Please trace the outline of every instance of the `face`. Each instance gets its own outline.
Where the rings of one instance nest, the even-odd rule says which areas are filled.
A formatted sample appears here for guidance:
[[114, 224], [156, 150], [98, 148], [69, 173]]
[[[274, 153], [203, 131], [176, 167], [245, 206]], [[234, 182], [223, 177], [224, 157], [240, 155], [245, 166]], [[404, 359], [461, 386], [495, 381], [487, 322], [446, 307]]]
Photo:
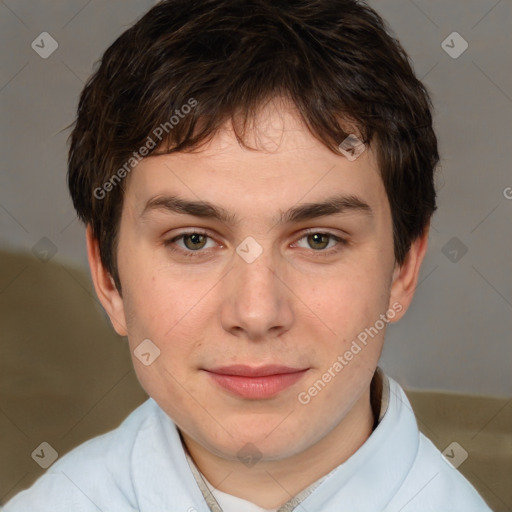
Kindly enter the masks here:
[[[118, 334], [128, 335], [134, 367], [143, 388], [187, 435], [210, 452], [226, 459], [236, 459], [239, 451], [250, 442], [270, 461], [296, 455], [321, 441], [348, 416], [368, 388], [380, 355], [386, 324], [402, 317], [412, 295], [394, 261], [391, 212], [372, 149], [367, 149], [354, 161], [332, 153], [306, 130], [291, 107], [273, 103], [260, 112], [248, 141], [260, 151], [241, 148], [228, 126], [199, 151], [145, 158], [132, 172], [127, 185], [120, 224], [117, 259], [123, 297], [94, 281]], [[282, 365], [289, 370], [267, 369], [274, 377], [222, 376], [214, 372], [229, 365], [244, 365], [257, 370], [269, 365]], [[216, 218], [210, 210], [186, 208], [176, 211], [171, 196], [187, 202], [202, 201], [214, 206], [224, 217]], [[341, 198], [333, 211], [302, 207]], [[143, 347], [145, 355], [146, 365], [134, 354]]]

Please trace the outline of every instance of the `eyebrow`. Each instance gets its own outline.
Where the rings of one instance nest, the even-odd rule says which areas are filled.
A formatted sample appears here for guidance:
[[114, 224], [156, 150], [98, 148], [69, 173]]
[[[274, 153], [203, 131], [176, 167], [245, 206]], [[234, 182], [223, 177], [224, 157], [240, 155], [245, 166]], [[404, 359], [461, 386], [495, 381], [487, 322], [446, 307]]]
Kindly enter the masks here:
[[[354, 212], [361, 213], [373, 217], [373, 210], [366, 202], [354, 195], [334, 195], [321, 202], [305, 203], [295, 206], [284, 212], [281, 210], [276, 224], [294, 223], [325, 216]], [[149, 211], [162, 210], [172, 213], [186, 214], [202, 218], [216, 219], [228, 225], [237, 225], [240, 221], [237, 215], [219, 206], [206, 201], [193, 201], [184, 199], [174, 195], [168, 196], [157, 196], [148, 200], [140, 216], [145, 216]]]

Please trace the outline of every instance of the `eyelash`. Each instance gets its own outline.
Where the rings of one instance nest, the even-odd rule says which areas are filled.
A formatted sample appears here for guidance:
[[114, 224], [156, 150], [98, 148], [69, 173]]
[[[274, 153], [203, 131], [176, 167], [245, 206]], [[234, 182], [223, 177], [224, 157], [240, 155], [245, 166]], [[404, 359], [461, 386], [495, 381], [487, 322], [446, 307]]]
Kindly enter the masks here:
[[[200, 249], [196, 251], [178, 249], [172, 246], [173, 243], [187, 235], [196, 234], [205, 236], [211, 239], [213, 238], [206, 232], [199, 230], [184, 232], [174, 238], [164, 241], [164, 245], [173, 253], [177, 253], [188, 258], [194, 258], [201, 257], [201, 253], [206, 252]], [[318, 234], [326, 235], [337, 242], [338, 242], [338, 247], [327, 250], [311, 250], [316, 253], [315, 257], [329, 257], [341, 251], [343, 246], [348, 245], [348, 241], [345, 239], [328, 232], [311, 230], [305, 232], [296, 240], [298, 241], [309, 235]]]

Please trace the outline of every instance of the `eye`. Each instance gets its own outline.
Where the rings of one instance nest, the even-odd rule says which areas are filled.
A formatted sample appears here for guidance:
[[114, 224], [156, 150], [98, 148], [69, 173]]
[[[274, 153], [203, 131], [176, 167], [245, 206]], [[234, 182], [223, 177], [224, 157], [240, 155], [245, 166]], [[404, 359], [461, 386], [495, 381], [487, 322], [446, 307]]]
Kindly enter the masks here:
[[[171, 251], [186, 257], [198, 257], [203, 256], [209, 251], [202, 251], [206, 246], [208, 238], [212, 240], [208, 233], [198, 230], [196, 231], [184, 232], [177, 236], [164, 242], [164, 245]], [[349, 243], [344, 239], [329, 232], [315, 231], [312, 230], [302, 235], [295, 244], [306, 238], [307, 243], [312, 250], [316, 253], [315, 256], [329, 256], [338, 252]], [[180, 240], [183, 241], [184, 246], [180, 247], [176, 242]], [[329, 247], [329, 242], [333, 242], [333, 246]]]
[[[185, 256], [190, 257], [196, 256], [194, 253], [198, 252], [205, 247], [207, 238], [212, 238], [207, 233], [199, 231], [183, 232], [178, 236], [164, 242], [165, 246], [174, 252], [179, 252]], [[185, 247], [177, 249], [172, 246], [174, 244], [182, 238]]]
[[[305, 239], [309, 247], [305, 248], [311, 248], [321, 256], [328, 256], [338, 252], [343, 248], [341, 247], [349, 243], [344, 239], [329, 232], [315, 231], [307, 231], [298, 241]], [[333, 242], [333, 245], [329, 246], [329, 242]], [[330, 250], [325, 250], [328, 246]]]

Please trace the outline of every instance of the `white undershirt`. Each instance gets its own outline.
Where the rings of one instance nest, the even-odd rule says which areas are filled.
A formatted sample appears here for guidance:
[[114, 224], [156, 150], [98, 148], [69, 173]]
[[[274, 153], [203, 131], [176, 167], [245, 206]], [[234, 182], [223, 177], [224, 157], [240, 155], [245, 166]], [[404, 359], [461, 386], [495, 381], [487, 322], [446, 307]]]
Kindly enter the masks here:
[[269, 509], [265, 509], [247, 500], [228, 494], [217, 489], [207, 480], [205, 476], [201, 473], [208, 487], [224, 512], [277, 512], [278, 508]]

